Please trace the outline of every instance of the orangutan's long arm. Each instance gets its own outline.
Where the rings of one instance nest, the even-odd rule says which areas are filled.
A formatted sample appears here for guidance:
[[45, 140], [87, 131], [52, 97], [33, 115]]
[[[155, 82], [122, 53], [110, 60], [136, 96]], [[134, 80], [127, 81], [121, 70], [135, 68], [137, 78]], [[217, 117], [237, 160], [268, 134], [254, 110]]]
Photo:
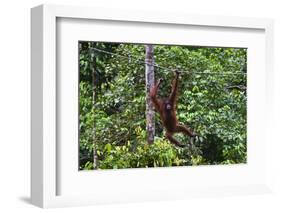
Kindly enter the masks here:
[[158, 112], [160, 109], [160, 103], [161, 105], [159, 98], [158, 100], [157, 95], [160, 83], [162, 82], [162, 79], [159, 79], [158, 81], [151, 90], [150, 92], [150, 96], [152, 101], [153, 102], [156, 109]]
[[177, 94], [178, 87], [179, 73], [180, 72], [176, 72], [176, 76], [174, 80], [173, 81], [172, 89], [169, 99], [170, 97], [171, 104], [172, 102], [173, 106], [175, 106]]

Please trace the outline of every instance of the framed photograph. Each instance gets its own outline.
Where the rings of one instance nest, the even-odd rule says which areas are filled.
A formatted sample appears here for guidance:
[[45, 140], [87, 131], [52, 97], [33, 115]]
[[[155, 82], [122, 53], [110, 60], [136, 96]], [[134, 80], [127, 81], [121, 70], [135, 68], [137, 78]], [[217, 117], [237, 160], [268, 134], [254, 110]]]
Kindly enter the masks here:
[[190, 197], [236, 195], [271, 192], [270, 145], [273, 122], [273, 99], [271, 93], [273, 89], [273, 22], [269, 19], [226, 17], [165, 13], [142, 11], [125, 11], [106, 9], [63, 6], [43, 5], [31, 9], [32, 94], [31, 193], [32, 203], [43, 208], [50, 207], [84, 205], [152, 200], [182, 199]]

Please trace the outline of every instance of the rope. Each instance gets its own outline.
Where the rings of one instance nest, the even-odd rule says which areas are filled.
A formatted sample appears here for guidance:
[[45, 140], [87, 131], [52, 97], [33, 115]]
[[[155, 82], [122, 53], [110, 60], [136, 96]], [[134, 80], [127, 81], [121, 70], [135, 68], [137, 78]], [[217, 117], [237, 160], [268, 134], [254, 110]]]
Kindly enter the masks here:
[[115, 53], [93, 47], [89, 49], [91, 50], [103, 53], [110, 55], [115, 56], [126, 59], [130, 62], [132, 61], [132, 59], [136, 62], [140, 64], [145, 64], [151, 66], [153, 66], [166, 71], [173, 72], [178, 71], [176, 72], [183, 73], [188, 73], [193, 74], [191, 73], [198, 74], [205, 74], [224, 75], [246, 75], [246, 73], [242, 72], [211, 72], [206, 70], [206, 71], [201, 72], [195, 71], [181, 70], [173, 69], [161, 66], [154, 62], [152, 63], [146, 62], [146, 61], [139, 58], [130, 54], [127, 56]]

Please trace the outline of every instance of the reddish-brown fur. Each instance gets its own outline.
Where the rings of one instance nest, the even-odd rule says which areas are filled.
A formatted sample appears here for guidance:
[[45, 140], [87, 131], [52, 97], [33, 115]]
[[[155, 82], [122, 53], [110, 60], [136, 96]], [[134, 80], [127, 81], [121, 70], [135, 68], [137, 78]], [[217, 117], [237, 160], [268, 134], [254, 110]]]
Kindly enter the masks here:
[[173, 134], [176, 133], [180, 132], [185, 134], [191, 137], [195, 137], [195, 135], [190, 129], [183, 125], [178, 124], [178, 122], [176, 116], [176, 103], [178, 84], [179, 77], [179, 73], [177, 72], [176, 71], [176, 76], [173, 82], [172, 86], [172, 90], [170, 96], [166, 98], [162, 99], [157, 98], [157, 93], [162, 79], [159, 79], [155, 86], [151, 89], [150, 94], [151, 99], [154, 104], [156, 110], [160, 115], [164, 128], [165, 126], [166, 132], [166, 137], [169, 141], [177, 146], [181, 147], [185, 147], [173, 137]]

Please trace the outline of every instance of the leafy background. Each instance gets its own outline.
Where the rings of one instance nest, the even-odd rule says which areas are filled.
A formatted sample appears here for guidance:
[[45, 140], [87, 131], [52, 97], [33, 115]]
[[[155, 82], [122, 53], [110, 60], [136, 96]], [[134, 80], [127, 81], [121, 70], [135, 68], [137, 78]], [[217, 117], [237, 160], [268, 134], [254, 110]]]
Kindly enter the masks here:
[[[180, 123], [185, 124], [192, 128], [200, 136], [193, 142], [187, 137], [177, 133], [176, 137], [182, 143], [187, 144], [186, 148], [178, 148], [171, 144], [165, 139], [162, 125], [157, 114], [155, 119], [156, 133], [155, 142], [151, 145], [147, 144], [145, 112], [145, 66], [137, 61], [135, 57], [143, 61], [145, 56], [145, 44], [126, 44], [95, 42], [79, 42], [80, 77], [79, 84], [80, 93], [79, 102], [79, 125], [80, 139], [79, 143], [80, 149], [79, 157], [81, 170], [157, 167], [200, 165], [229, 164], [246, 163], [247, 155], [246, 132], [246, 89], [247, 49], [239, 48], [224, 48], [154, 45], [154, 60], [158, 65], [172, 69], [176, 68], [191, 71], [181, 74], [177, 107], [177, 116]], [[168, 95], [174, 74], [169, 71], [155, 68], [155, 79], [162, 77], [164, 81], [159, 92], [160, 96]], [[96, 51], [92, 48], [97, 48], [129, 57], [123, 57]], [[242, 74], [223, 74], [224, 73], [242, 72]]]

